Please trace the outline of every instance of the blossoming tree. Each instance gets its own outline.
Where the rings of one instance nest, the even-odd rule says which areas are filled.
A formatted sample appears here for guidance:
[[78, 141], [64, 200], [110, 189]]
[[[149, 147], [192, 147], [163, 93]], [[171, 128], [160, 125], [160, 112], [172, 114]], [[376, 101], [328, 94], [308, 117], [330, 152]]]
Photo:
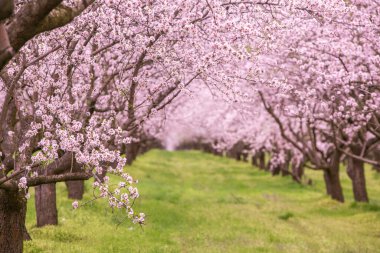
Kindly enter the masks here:
[[[136, 156], [135, 145], [148, 118], [174, 101], [185, 88], [194, 82], [201, 82], [230, 98], [242, 95], [236, 87], [249, 79], [246, 69], [241, 67], [247, 62], [255, 61], [256, 57], [279, 48], [283, 43], [281, 34], [290, 34], [294, 27], [312, 20], [320, 20], [322, 16], [329, 21], [345, 8], [345, 2], [335, 0], [328, 4], [316, 0], [302, 1], [233, 1], [225, 0], [203, 1], [97, 0], [33, 0], [21, 1], [1, 0], [0, 23], [1, 116], [0, 137], [1, 158], [0, 185], [0, 248], [10, 252], [21, 252], [27, 199], [29, 187], [36, 187], [37, 206], [43, 210], [52, 208], [48, 201], [55, 192], [55, 182], [93, 179], [99, 197], [107, 198], [111, 208], [122, 208], [135, 223], [144, 223], [144, 213], [136, 214], [132, 208], [133, 202], [139, 195], [133, 178], [123, 170], [124, 165]], [[116, 187], [111, 187], [105, 172], [117, 175], [120, 179]], [[77, 208], [79, 204], [75, 201], [72, 207]], [[16, 11], [11, 15], [13, 4]]]

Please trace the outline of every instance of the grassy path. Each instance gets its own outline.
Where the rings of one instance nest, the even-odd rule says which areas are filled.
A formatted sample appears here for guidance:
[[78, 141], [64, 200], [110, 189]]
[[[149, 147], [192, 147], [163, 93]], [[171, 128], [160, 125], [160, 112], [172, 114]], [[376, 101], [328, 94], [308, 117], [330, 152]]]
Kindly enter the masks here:
[[[58, 184], [59, 227], [34, 228], [35, 218], [33, 196], [28, 205], [27, 225], [33, 241], [25, 243], [26, 252], [72, 252], [85, 253], [132, 252], [296, 252], [361, 252], [380, 252], [380, 176], [367, 169], [368, 186], [371, 204], [363, 205], [352, 204], [351, 184], [342, 171], [344, 187], [347, 203], [341, 204], [330, 200], [325, 196], [320, 173], [308, 171], [308, 176], [314, 180], [314, 186], [301, 186], [292, 182], [290, 178], [273, 177], [252, 167], [247, 164], [194, 151], [188, 152], [168, 152], [155, 150], [141, 157], [137, 161], [128, 171], [139, 180], [140, 199], [136, 205], [148, 215], [147, 224], [143, 229], [128, 222], [117, 225], [123, 217], [119, 212], [112, 213], [102, 202], [73, 211], [71, 207], [71, 201], [67, 199], [64, 184]], [[85, 198], [90, 199], [89, 190]]]

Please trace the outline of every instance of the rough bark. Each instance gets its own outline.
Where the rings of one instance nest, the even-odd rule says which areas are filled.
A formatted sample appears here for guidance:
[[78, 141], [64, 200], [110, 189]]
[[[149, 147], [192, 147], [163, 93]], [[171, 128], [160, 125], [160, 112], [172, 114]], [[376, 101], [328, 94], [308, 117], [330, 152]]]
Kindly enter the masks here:
[[22, 253], [23, 249], [23, 243], [25, 227], [26, 207], [26, 201], [22, 193], [15, 191], [8, 191], [0, 189], [0, 251], [3, 252]]
[[352, 182], [352, 185], [354, 197], [355, 201], [360, 202], [368, 202], [369, 200], [366, 187], [365, 173], [364, 170], [364, 163], [361, 161], [350, 157], [348, 158], [347, 169], [347, 173], [350, 178]]
[[28, 232], [26, 227], [24, 223], [23, 236], [24, 241], [28, 241], [32, 240], [32, 239], [29, 233]]
[[35, 187], [35, 204], [37, 220], [37, 227], [41, 227], [47, 225], [58, 225], [58, 212], [56, 206], [56, 187], [55, 182], [51, 184], [46, 184], [40, 185]]
[[340, 202], [344, 202], [344, 197], [342, 187], [341, 185], [339, 172], [340, 160], [341, 153], [337, 151], [334, 151], [334, 152], [329, 163], [331, 163], [330, 164], [329, 168], [325, 169], [324, 170], [324, 181], [325, 179], [326, 190], [327, 194], [331, 196], [331, 198]]
[[343, 191], [341, 185], [339, 173], [339, 171], [335, 171], [330, 169], [328, 170], [324, 170], [324, 177], [326, 186], [326, 190], [327, 194], [331, 196], [331, 198], [340, 202], [344, 202], [344, 198]]
[[340, 202], [344, 202], [344, 197], [342, 188], [340, 180], [339, 170], [341, 153], [338, 151], [334, 151], [331, 158], [330, 159], [329, 164], [329, 168], [324, 169], [324, 179], [326, 187], [326, 193], [331, 196], [331, 198]]
[[68, 198], [70, 199], [74, 199], [79, 200], [83, 199], [84, 189], [84, 181], [65, 181], [66, 184], [68, 192]]

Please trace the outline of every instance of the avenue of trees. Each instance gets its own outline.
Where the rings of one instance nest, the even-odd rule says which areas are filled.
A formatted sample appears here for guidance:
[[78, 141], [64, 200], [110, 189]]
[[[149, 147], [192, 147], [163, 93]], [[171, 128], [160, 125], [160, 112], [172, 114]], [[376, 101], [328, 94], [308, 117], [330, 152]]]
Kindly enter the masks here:
[[[352, 182], [355, 201], [369, 202], [365, 181], [364, 164], [372, 164], [376, 170], [380, 167], [380, 116], [379, 111], [380, 39], [380, 2], [367, 0], [303, 0], [255, 0], [249, 1], [219, 0], [0, 0], [0, 232], [0, 248], [8, 252], [22, 252], [23, 240], [29, 238], [25, 225], [26, 206], [30, 187], [35, 187], [37, 226], [58, 224], [55, 183], [66, 182], [70, 198], [74, 199], [73, 208], [78, 208], [84, 192], [83, 180], [92, 180], [96, 198], [107, 198], [110, 208], [123, 209], [133, 223], [144, 224], [145, 213], [135, 211], [134, 200], [139, 197], [135, 179], [123, 168], [134, 161], [136, 156], [152, 148], [165, 146], [170, 149], [196, 147], [220, 155], [224, 154], [240, 160], [251, 158], [253, 164], [274, 174], [291, 175], [296, 182], [303, 183], [304, 169], [321, 170], [326, 184], [326, 191], [333, 199], [343, 202], [344, 197], [339, 177], [340, 163], [344, 164]], [[111, 173], [119, 179], [111, 183]]]

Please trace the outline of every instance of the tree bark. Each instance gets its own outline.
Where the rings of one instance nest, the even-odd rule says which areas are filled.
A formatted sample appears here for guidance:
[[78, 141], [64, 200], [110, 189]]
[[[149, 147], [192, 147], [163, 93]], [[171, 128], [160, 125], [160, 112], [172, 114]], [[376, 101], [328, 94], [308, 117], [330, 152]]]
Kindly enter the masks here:
[[8, 191], [0, 189], [0, 251], [3, 252], [18, 253], [22, 253], [23, 249], [23, 243], [25, 227], [26, 209], [26, 199], [21, 192]]
[[303, 166], [304, 166], [303, 162], [298, 163], [300, 164], [292, 163], [292, 176], [294, 180], [298, 182], [303, 182], [301, 181], [304, 173], [304, 169]]
[[340, 202], [344, 202], [344, 197], [343, 192], [340, 181], [339, 173], [336, 173], [336, 171], [326, 170], [324, 170], [324, 177], [326, 186], [326, 190], [327, 194], [331, 196], [331, 198]]
[[28, 241], [32, 240], [32, 239], [29, 233], [28, 232], [26, 227], [24, 223], [23, 235], [25, 235], [23, 237], [24, 241]]
[[254, 166], [258, 166], [258, 162], [257, 161], [258, 157], [256, 153], [255, 155], [252, 155], [251, 160], [251, 164]]
[[339, 171], [335, 171], [330, 169], [326, 170], [324, 170], [324, 178], [326, 186], [326, 190], [327, 194], [331, 196], [331, 198], [340, 202], [344, 202], [344, 197], [339, 175]]
[[341, 185], [339, 172], [340, 160], [341, 153], [338, 151], [334, 151], [334, 152], [329, 163], [331, 163], [330, 164], [329, 168], [325, 169], [324, 172], [324, 178], [326, 186], [326, 190], [327, 194], [331, 196], [331, 198], [340, 202], [344, 202], [344, 198], [343, 191]]
[[35, 187], [35, 204], [37, 220], [37, 227], [41, 227], [47, 225], [58, 225], [58, 212], [56, 206], [56, 187], [55, 182], [51, 184], [46, 184], [40, 185]]
[[263, 170], [265, 170], [265, 154], [264, 152], [260, 152], [258, 159], [259, 159], [259, 168]]
[[348, 158], [347, 169], [347, 173], [350, 178], [352, 182], [352, 185], [354, 197], [355, 201], [360, 202], [369, 202], [369, 200], [366, 188], [366, 184], [364, 168], [364, 163], [361, 161], [350, 157]]
[[84, 181], [66, 181], [65, 183], [67, 187], [68, 193], [68, 198], [70, 199], [74, 199], [79, 200], [83, 199], [84, 191]]
[[138, 142], [133, 142], [129, 144], [128, 144], [126, 148], [126, 152], [127, 162], [128, 166], [129, 164], [130, 166], [137, 157], [139, 151], [140, 145]]

